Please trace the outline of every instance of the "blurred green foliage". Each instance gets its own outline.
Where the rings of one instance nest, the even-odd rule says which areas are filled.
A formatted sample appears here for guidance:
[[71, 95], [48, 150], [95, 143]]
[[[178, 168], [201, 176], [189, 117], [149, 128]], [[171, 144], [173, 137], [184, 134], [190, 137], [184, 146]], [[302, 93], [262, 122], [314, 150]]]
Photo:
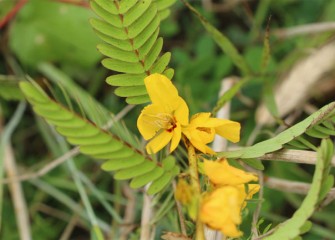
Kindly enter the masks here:
[[[205, 9], [200, 1], [189, 1], [194, 7], [231, 40], [255, 73], [242, 88], [240, 94], [249, 99], [249, 106], [239, 96], [232, 100], [231, 118], [243, 122], [241, 146], [247, 142], [256, 125], [254, 116], [256, 107], [264, 99], [264, 87], [271, 88], [278, 83], [279, 76], [286, 73], [293, 65], [311, 49], [326, 44], [334, 35], [334, 31], [281, 39], [271, 34], [276, 29], [335, 20], [335, 0], [302, 0], [258, 1], [254, 0], [238, 5], [226, 12], [212, 12]], [[110, 73], [98, 63], [102, 57], [95, 48], [99, 41], [88, 22], [92, 15], [90, 10], [81, 7], [49, 0], [31, 0], [22, 8], [14, 19], [4, 28], [0, 30], [0, 75], [13, 75], [17, 80], [27, 74], [43, 84], [42, 78], [49, 75], [41, 70], [41, 63], [48, 62], [52, 64], [106, 106], [111, 112], [116, 113], [125, 106], [123, 99], [116, 98], [112, 88], [103, 81]], [[176, 70], [174, 80], [182, 95], [189, 104], [192, 113], [212, 110], [218, 98], [218, 93], [222, 79], [229, 76], [241, 76], [239, 71], [228, 56], [222, 52], [198, 20], [180, 1], [173, 6], [170, 17], [161, 24], [161, 34], [164, 38], [164, 50], [172, 52], [171, 66]], [[90, 230], [87, 218], [81, 217], [74, 209], [84, 212], [77, 188], [73, 182], [68, 168], [62, 165], [40, 179], [38, 183], [29, 180], [22, 183], [31, 219], [34, 239], [59, 239], [71, 218], [78, 218], [70, 239], [88, 239]], [[39, 119], [32, 115], [31, 110], [27, 110], [13, 137], [12, 141], [20, 171], [27, 173], [36, 171], [64, 153], [59, 145], [62, 140]], [[100, 170], [99, 164], [83, 156], [77, 156], [75, 162], [79, 171], [93, 182], [99, 194], [94, 193], [92, 188], [86, 187], [92, 205], [98, 218], [111, 225], [112, 230], [117, 234], [120, 224], [111, 212], [115, 211], [117, 216], [123, 214], [126, 201], [122, 193], [125, 182], [115, 182], [110, 174]], [[271, 223], [275, 225], [290, 217], [303, 200], [303, 196], [265, 188], [261, 217], [264, 221], [259, 228], [263, 230]], [[265, 162], [265, 175], [296, 181], [310, 182], [314, 167], [278, 162]], [[335, 205], [333, 203], [311, 217], [314, 224], [311, 231], [303, 239], [334, 239], [335, 233], [334, 213]], [[3, 207], [2, 215], [4, 222], [1, 227], [0, 239], [19, 239], [12, 202], [8, 188], [4, 185]], [[179, 231], [175, 209], [163, 213], [157, 225], [156, 240], [163, 231]], [[0, 82], [0, 116], [4, 126], [10, 120], [16, 106], [16, 99], [8, 100], [7, 95], [1, 93], [4, 82]], [[142, 195], [137, 192], [132, 192], [136, 202], [134, 226], [129, 239], [139, 239], [139, 229]], [[265, 71], [262, 65], [264, 44], [264, 33], [268, 24], [270, 29], [270, 49], [269, 62]], [[141, 107], [137, 107], [125, 120], [130, 130], [136, 133], [136, 119]], [[0, 0], [0, 20], [15, 4], [13, 0]], [[251, 202], [250, 212], [246, 212], [242, 230], [249, 232], [252, 214], [257, 202]], [[256, 141], [266, 139], [273, 135], [274, 128], [269, 127], [262, 131]], [[156, 210], [163, 206], [168, 193], [164, 193], [155, 198]], [[328, 102], [313, 99], [313, 103], [320, 107]], [[60, 192], [69, 198], [57, 198]], [[194, 226], [190, 223], [187, 231], [192, 231]], [[99, 196], [105, 201], [103, 204]]]
[[37, 66], [42, 62], [52, 62], [56, 64], [70, 76], [84, 76], [95, 68], [100, 56], [96, 49], [98, 39], [88, 23], [89, 18], [93, 17], [92, 12], [88, 9], [78, 7], [67, 4], [60, 4], [54, 1], [36, 0], [32, 0], [27, 3], [24, 8], [20, 11], [11, 27], [9, 38], [11, 39], [10, 44], [11, 49], [16, 55], [24, 67], [28, 67], [32, 70], [36, 70]]

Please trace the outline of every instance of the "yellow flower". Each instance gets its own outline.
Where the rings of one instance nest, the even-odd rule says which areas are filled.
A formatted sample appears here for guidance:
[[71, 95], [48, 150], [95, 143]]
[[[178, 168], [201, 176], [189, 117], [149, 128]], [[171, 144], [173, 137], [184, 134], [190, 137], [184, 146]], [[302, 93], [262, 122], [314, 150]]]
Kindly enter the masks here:
[[240, 125], [238, 122], [210, 117], [211, 113], [199, 113], [192, 116], [190, 123], [183, 131], [185, 135], [189, 140], [193, 146], [203, 153], [214, 154], [216, 153], [213, 150], [206, 145], [214, 140], [215, 134], [217, 134], [235, 143], [240, 140]]
[[251, 173], [246, 172], [240, 169], [230, 166], [227, 160], [225, 158], [224, 160], [218, 161], [214, 161], [204, 160], [204, 170], [205, 174], [209, 177], [209, 179], [213, 184], [221, 186], [232, 185], [238, 185], [247, 183], [251, 181], [257, 181], [258, 177], [255, 175]]
[[188, 125], [189, 109], [185, 102], [178, 94], [178, 92], [169, 79], [163, 75], [157, 74], [153, 74], [143, 79], [148, 93], [152, 103], [143, 109], [137, 121], [137, 126], [144, 139], [147, 140], [151, 139], [151, 141], [147, 144], [146, 149], [149, 154], [153, 154], [159, 151], [171, 141], [170, 152], [172, 152], [178, 145], [181, 139], [182, 127]]
[[241, 197], [239, 189], [233, 186], [226, 186], [217, 189], [208, 195], [204, 197], [201, 205], [200, 212], [200, 220], [211, 228], [216, 230], [220, 230], [225, 236], [230, 237], [240, 237], [242, 234], [242, 232], [238, 230], [237, 226], [241, 223], [241, 210], [242, 206], [240, 200]]
[[212, 192], [205, 196], [202, 202], [200, 210], [200, 220], [211, 228], [213, 229], [220, 230], [225, 236], [234, 238], [239, 237], [243, 234], [237, 227], [242, 221], [241, 216], [241, 211], [246, 205], [246, 200], [251, 199], [253, 195], [259, 191], [259, 184], [248, 184], [248, 192], [246, 193], [245, 185], [243, 184], [233, 186], [226, 186], [220, 187], [216, 189]]

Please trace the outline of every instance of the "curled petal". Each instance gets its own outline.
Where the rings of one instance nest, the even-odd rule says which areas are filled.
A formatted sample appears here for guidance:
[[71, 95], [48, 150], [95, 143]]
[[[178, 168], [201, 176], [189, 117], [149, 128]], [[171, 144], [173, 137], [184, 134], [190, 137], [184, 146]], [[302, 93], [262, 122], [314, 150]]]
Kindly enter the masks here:
[[[183, 129], [183, 133], [188, 139], [195, 148], [204, 153], [209, 154], [215, 154], [215, 152], [205, 144], [209, 143], [208, 142], [208, 141], [203, 141], [207, 139], [208, 140], [208, 138], [207, 136], [203, 137], [202, 134], [199, 134], [200, 131], [197, 130], [190, 127], [188, 127]], [[214, 139], [214, 134], [213, 137]]]
[[215, 134], [218, 134], [233, 142], [238, 142], [240, 139], [240, 124], [237, 122], [221, 119], [215, 118], [211, 118], [211, 113], [203, 112], [204, 113], [199, 113], [192, 116], [191, 120], [189, 125], [183, 129], [183, 132], [193, 145], [200, 151], [207, 153], [215, 154], [215, 152], [206, 146], [205, 145], [213, 141]]
[[212, 154], [212, 155], [216, 153], [209, 147], [201, 141], [198, 141], [194, 139], [189, 141], [191, 142], [191, 144], [197, 149], [202, 152], [206, 154]]
[[234, 143], [239, 142], [240, 140], [240, 130], [241, 128], [240, 123], [232, 121], [226, 120], [221, 120], [226, 122], [218, 127], [215, 127], [215, 130], [217, 134], [221, 136]]
[[228, 162], [226, 160], [219, 162], [215, 161], [217, 162], [206, 160], [204, 160], [204, 169], [205, 173], [209, 178], [211, 182], [217, 185], [223, 186], [228, 185], [238, 185], [247, 183], [251, 181], [257, 181], [258, 177], [255, 175], [251, 173], [246, 172], [240, 169], [230, 166]]
[[159, 133], [158, 134], [158, 135], [153, 138], [146, 146], [146, 149], [149, 154], [153, 154], [158, 152], [160, 150], [167, 145], [172, 138], [173, 134], [172, 132], [163, 131]]

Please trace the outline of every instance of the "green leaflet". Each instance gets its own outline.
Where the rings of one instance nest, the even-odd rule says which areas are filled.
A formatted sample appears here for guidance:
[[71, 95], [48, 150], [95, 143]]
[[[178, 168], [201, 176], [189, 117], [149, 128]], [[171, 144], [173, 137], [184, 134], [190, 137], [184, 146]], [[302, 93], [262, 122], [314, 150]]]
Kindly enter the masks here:
[[138, 3], [133, 8], [129, 10], [128, 14], [125, 15], [123, 20], [123, 24], [126, 28], [127, 27], [133, 23], [148, 9], [151, 4], [152, 1], [150, 0], [146, 1], [138, 1]]
[[[107, 83], [118, 87], [114, 93], [121, 97], [127, 97], [126, 102], [130, 104], [141, 104], [149, 101], [148, 95], [144, 86], [144, 78], [153, 73], [164, 73], [170, 60], [170, 53], [166, 53], [159, 58], [163, 45], [163, 38], [158, 38], [160, 21], [167, 16], [169, 12], [168, 8], [176, 1], [174, 0], [124, 0], [120, 1], [100, 0], [92, 0], [91, 3], [92, 10], [102, 19], [91, 19], [91, 24], [101, 39], [107, 43], [98, 45], [98, 50], [108, 58], [103, 60], [102, 63], [108, 69], [121, 73], [107, 78]], [[169, 70], [166, 74], [170, 79], [173, 75], [173, 71]]]
[[42, 117], [49, 123], [55, 126], [56, 130], [68, 140], [71, 144], [78, 145], [81, 152], [98, 159], [108, 160], [102, 165], [102, 169], [108, 171], [116, 171], [115, 176], [116, 179], [135, 179], [131, 187], [139, 187], [151, 182], [155, 189], [150, 191], [151, 194], [156, 193], [165, 187], [175, 175], [179, 173], [179, 169], [173, 157], [168, 157], [160, 164], [145, 156], [138, 150], [117, 136], [100, 128], [96, 125], [88, 120], [71, 111], [48, 97], [44, 91], [37, 84], [26, 82], [20, 82], [20, 87], [23, 93], [32, 106], [35, 112]]
[[147, 192], [150, 194], [154, 194], [160, 191], [166, 186], [167, 186], [170, 181], [171, 181], [173, 177], [179, 174], [179, 168], [176, 164], [175, 158], [171, 156], [169, 156], [163, 160], [162, 165], [165, 172], [151, 184]]
[[131, 181], [130, 186], [134, 188], [138, 188], [143, 186], [152, 181], [155, 180], [163, 175], [164, 171], [162, 168], [156, 168], [149, 173], [142, 175], [138, 177], [136, 177]]
[[131, 97], [127, 97], [126, 102], [129, 104], [139, 104], [149, 102], [150, 100], [149, 96], [147, 94], [145, 95]]
[[301, 205], [299, 209], [294, 213], [293, 217], [278, 226], [276, 231], [268, 237], [263, 238], [269, 240], [285, 239], [289, 240], [294, 239], [307, 230], [308, 230], [308, 226], [306, 226], [306, 222], [316, 209], [318, 202], [320, 198], [320, 191], [322, 186], [325, 182], [322, 180], [327, 179], [328, 172], [326, 170], [329, 166], [330, 160], [332, 156], [333, 152], [333, 144], [329, 139], [325, 140], [325, 139], [321, 141], [321, 145], [318, 149], [316, 168], [310, 190]]
[[244, 148], [239, 150], [228, 152], [224, 152], [218, 153], [218, 157], [237, 158], [245, 159], [252, 158], [256, 158], [262, 156], [267, 153], [271, 152], [276, 151], [282, 148], [284, 144], [286, 144], [293, 140], [297, 138], [308, 130], [313, 128], [318, 125], [327, 120], [334, 117], [335, 112], [334, 111], [335, 106], [335, 102], [332, 102], [311, 115], [304, 120], [298, 123], [277, 135], [277, 136], [268, 140], [263, 141], [252, 146]]
[[145, 86], [142, 85], [142, 86], [120, 87], [115, 90], [115, 94], [122, 97], [130, 97], [144, 95], [147, 93], [146, 90]]
[[19, 79], [14, 78], [16, 77], [6, 76], [0, 75], [0, 98], [3, 98], [7, 100], [21, 100], [24, 98], [22, 93], [20, 89], [19, 90], [18, 81]]

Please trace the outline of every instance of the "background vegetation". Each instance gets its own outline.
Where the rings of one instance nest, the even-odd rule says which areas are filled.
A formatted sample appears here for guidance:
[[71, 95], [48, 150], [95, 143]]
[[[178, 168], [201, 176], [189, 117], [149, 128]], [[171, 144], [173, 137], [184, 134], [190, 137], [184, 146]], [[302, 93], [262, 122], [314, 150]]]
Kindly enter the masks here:
[[[101, 170], [99, 161], [77, 154], [61, 159], [72, 147], [29, 108], [20, 102], [24, 98], [17, 86], [18, 82], [28, 76], [36, 81], [60, 100], [66, 102], [61, 96], [63, 91], [70, 95], [69, 89], [89, 94], [107, 109], [114, 114], [129, 112], [123, 119], [129, 131], [138, 135], [136, 119], [143, 106], [137, 106], [130, 110], [124, 100], [113, 93], [115, 89], [105, 82], [105, 78], [113, 73], [105, 69], [100, 63], [102, 57], [95, 47], [100, 42], [89, 23], [89, 19], [94, 16], [86, 0], [34, 0], [28, 1], [0, 0], [0, 130], [1, 134], [0, 165], [1, 183], [0, 192], [1, 240], [20, 239], [20, 232], [16, 220], [20, 218], [19, 211], [26, 211], [29, 216], [33, 239], [90, 239], [92, 221], [96, 221], [103, 233], [108, 232], [111, 239], [139, 239], [143, 201], [143, 190], [132, 190], [125, 181], [115, 181], [111, 173]], [[240, 52], [255, 74], [251, 74], [231, 102], [230, 118], [243, 124], [240, 146], [250, 145], [273, 136], [282, 129], [283, 123], [292, 124], [302, 119], [324, 105], [334, 100], [334, 88], [335, 51], [334, 47], [335, 1], [329, 0], [257, 0], [223, 1], [200, 0], [189, 2], [216, 27], [227, 36]], [[241, 76], [240, 71], [229, 56], [223, 52], [195, 15], [182, 2], [178, 1], [171, 8], [171, 15], [161, 23], [160, 35], [164, 38], [164, 52], [170, 51], [172, 55], [170, 66], [175, 69], [174, 82], [190, 106], [191, 113], [202, 111], [211, 112], [216, 105], [222, 79]], [[260, 215], [263, 222], [260, 226], [261, 232], [271, 224], [275, 225], [290, 217], [303, 200], [304, 194], [291, 193], [288, 189], [269, 186], [264, 188], [264, 199]], [[164, 191], [153, 198], [154, 210], [151, 222], [155, 227], [155, 239], [159, 239], [164, 231], [180, 232], [174, 199], [171, 191]], [[265, 178], [277, 178], [311, 183], [314, 167], [300, 164], [265, 161]], [[312, 216], [313, 228], [303, 239], [335, 239], [335, 204], [331, 203]], [[242, 228], [248, 237], [255, 201], [246, 215]], [[20, 184], [23, 196], [15, 195], [17, 185], [8, 182], [17, 174], [22, 177]], [[276, 118], [271, 124], [263, 102]], [[184, 149], [177, 151], [178, 160], [183, 164]], [[14, 208], [16, 201], [25, 203], [18, 212]], [[104, 118], [102, 111], [94, 109], [96, 118]], [[187, 220], [187, 229], [190, 234], [195, 227]], [[13, 165], [5, 165], [5, 158], [13, 159]], [[94, 99], [84, 103], [96, 107]], [[76, 180], [80, 179], [84, 185], [78, 187]], [[278, 84], [287, 84], [286, 88], [279, 88]]]

